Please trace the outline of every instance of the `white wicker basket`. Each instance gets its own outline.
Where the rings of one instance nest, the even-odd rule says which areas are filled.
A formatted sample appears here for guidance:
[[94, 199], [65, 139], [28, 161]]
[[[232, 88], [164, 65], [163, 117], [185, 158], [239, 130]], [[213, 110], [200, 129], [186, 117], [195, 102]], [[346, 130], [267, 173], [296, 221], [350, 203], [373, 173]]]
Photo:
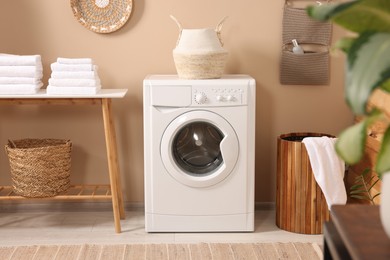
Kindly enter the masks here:
[[223, 45], [220, 34], [222, 28], [222, 24], [226, 18], [225, 18], [219, 23], [215, 29], [208, 28], [202, 29], [182, 29], [182, 27], [175, 17], [171, 16], [171, 17], [178, 25], [180, 32], [178, 40], [175, 48], [173, 51], [173, 56], [176, 68], [179, 78], [190, 79], [211, 79], [220, 78], [224, 72], [225, 67], [228, 57], [228, 52], [222, 47]]

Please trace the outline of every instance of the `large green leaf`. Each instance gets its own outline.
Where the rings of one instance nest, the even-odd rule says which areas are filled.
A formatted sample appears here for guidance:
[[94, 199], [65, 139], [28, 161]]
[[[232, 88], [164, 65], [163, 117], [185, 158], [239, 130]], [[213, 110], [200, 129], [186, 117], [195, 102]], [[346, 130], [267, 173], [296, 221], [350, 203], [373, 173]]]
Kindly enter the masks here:
[[382, 140], [382, 144], [377, 158], [376, 171], [380, 174], [382, 174], [390, 171], [390, 127], [388, 127], [386, 131]]
[[[348, 54], [348, 62], [346, 82], [346, 100], [355, 114], [365, 114], [367, 101], [372, 91], [387, 81], [390, 77], [390, 36], [390, 0], [361, 0], [344, 3], [308, 7], [308, 14], [317, 19], [324, 20], [330, 20], [350, 30], [357, 32], [362, 34], [356, 40], [345, 38], [338, 42], [338, 47]], [[388, 82], [381, 87], [385, 90], [389, 92], [389, 87]]]
[[343, 52], [348, 53], [354, 42], [355, 42], [356, 38], [347, 37], [343, 37], [345, 38], [342, 38], [335, 43], [335, 48], [338, 49], [342, 50]]
[[355, 40], [348, 53], [348, 62], [346, 78], [346, 85], [345, 89], [346, 93], [346, 99], [353, 112], [356, 114], [365, 114], [367, 101], [373, 90], [378, 87], [389, 79], [390, 63], [390, 33], [364, 33], [356, 40]]
[[362, 157], [364, 153], [364, 147], [366, 140], [366, 129], [367, 129], [365, 121], [361, 121], [361, 122], [350, 127], [346, 129], [340, 134], [336, 143], [336, 150], [339, 156], [348, 164], [352, 165], [357, 163]]
[[355, 164], [360, 161], [364, 154], [364, 149], [367, 137], [367, 128], [374, 122], [382, 115], [380, 111], [374, 111], [371, 115], [358, 123], [344, 130], [339, 136], [335, 146], [336, 150], [338, 154], [346, 163], [351, 165]]
[[[360, 35], [356, 40], [348, 39], [344, 39], [338, 42], [337, 46], [348, 54], [345, 91], [347, 102], [355, 114], [365, 114], [367, 102], [373, 90], [378, 87], [390, 93], [390, 0], [357, 0], [344, 3], [309, 7], [308, 10], [309, 15], [316, 19], [324, 21], [330, 20], [343, 27]], [[359, 123], [349, 128], [342, 132], [336, 144], [336, 149], [339, 155], [349, 164], [355, 164], [363, 157], [367, 128], [372, 122], [376, 120], [378, 113], [375, 113]], [[376, 171], [379, 173], [390, 172], [390, 127], [385, 134], [377, 160]]]
[[390, 70], [386, 73], [384, 73], [384, 77], [388, 78], [387, 79], [381, 86], [381, 89], [387, 92], [390, 92]]
[[315, 6], [309, 6], [307, 9], [308, 15], [314, 18], [315, 19], [322, 21], [326, 21], [333, 18], [349, 8], [353, 5], [357, 4], [359, 2], [357, 1], [352, 1], [352, 2], [337, 4], [330, 4]]
[[360, 33], [365, 31], [390, 32], [390, 0], [359, 0], [357, 1], [352, 1], [345, 3], [316, 6], [312, 6], [308, 8], [309, 15], [316, 19], [325, 21], [326, 20], [330, 20], [349, 30]]

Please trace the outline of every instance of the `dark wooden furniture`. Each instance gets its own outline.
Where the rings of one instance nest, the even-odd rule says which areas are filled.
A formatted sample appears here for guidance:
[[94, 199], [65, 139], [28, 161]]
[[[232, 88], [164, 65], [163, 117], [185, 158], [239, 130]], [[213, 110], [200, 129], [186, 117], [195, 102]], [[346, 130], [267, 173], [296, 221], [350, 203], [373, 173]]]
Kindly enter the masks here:
[[390, 259], [390, 238], [386, 235], [381, 223], [379, 213], [379, 206], [355, 204], [350, 204], [346, 205], [336, 205], [331, 207], [331, 221], [324, 224], [324, 259], [340, 259], [344, 260], [351, 259], [366, 259], [373, 260]]

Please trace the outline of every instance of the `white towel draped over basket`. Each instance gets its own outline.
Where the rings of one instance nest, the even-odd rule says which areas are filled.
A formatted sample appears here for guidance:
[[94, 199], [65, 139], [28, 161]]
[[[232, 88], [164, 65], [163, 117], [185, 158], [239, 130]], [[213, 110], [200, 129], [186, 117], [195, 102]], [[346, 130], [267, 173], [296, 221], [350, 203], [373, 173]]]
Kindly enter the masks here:
[[316, 181], [323, 193], [329, 209], [330, 209], [331, 205], [338, 204], [346, 204], [347, 198], [346, 190], [344, 184], [344, 180], [345, 165], [344, 161], [340, 159], [336, 153], [334, 145], [337, 139], [324, 136], [320, 137], [307, 137], [302, 140], [306, 148], [309, 158], [311, 167]]

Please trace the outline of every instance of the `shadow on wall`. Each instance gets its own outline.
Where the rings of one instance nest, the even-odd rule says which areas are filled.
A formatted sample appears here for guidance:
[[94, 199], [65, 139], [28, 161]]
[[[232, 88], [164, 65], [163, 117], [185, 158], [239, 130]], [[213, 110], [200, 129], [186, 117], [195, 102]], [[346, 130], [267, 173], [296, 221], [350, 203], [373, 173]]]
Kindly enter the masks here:
[[[273, 156], [276, 152], [276, 140], [273, 135], [274, 131], [275, 106], [272, 94], [264, 84], [268, 79], [256, 78], [260, 71], [263, 71], [265, 75], [270, 74], [273, 67], [269, 65], [273, 64], [272, 57], [268, 54], [263, 53], [260, 49], [252, 46], [248, 46], [241, 48], [231, 48], [236, 51], [231, 51], [227, 67], [225, 72], [235, 74], [245, 71], [245, 73], [255, 77], [256, 83], [256, 128], [255, 175], [255, 201], [273, 201], [275, 196], [276, 180], [274, 170], [276, 166], [276, 160]], [[274, 185], [270, 188], [270, 184]], [[275, 85], [280, 83], [275, 82]]]
[[87, 183], [85, 179], [85, 174], [78, 174], [87, 172], [88, 158], [88, 151], [87, 151], [81, 146], [76, 143], [72, 142], [71, 161], [71, 184], [76, 183], [82, 183], [80, 184]]
[[[102, 117], [99, 106], [83, 106], [83, 105], [71, 107], [67, 106], [65, 110], [63, 106], [31, 105], [16, 106], [12, 105], [1, 105], [0, 118], [2, 119], [0, 127], [0, 146], [4, 146], [7, 142], [7, 139], [42, 138], [71, 139], [73, 145], [72, 152], [72, 160], [71, 173], [72, 183], [87, 183], [89, 175], [102, 180], [93, 181], [98, 184], [102, 182], [106, 183], [108, 180], [107, 170], [108, 170], [103, 128]], [[0, 154], [0, 174], [0, 184], [9, 184], [11, 180], [8, 159], [4, 152]], [[80, 129], [87, 134], [80, 135]], [[51, 122], [47, 124], [42, 124], [42, 122]], [[93, 175], [89, 174], [85, 174], [92, 171]]]
[[[139, 143], [143, 144], [143, 127], [132, 127], [135, 125], [143, 125], [143, 114], [142, 110], [143, 106], [141, 100], [134, 96], [126, 95], [124, 99], [119, 101], [115, 105], [114, 109], [118, 118], [115, 119], [117, 123], [116, 125], [117, 141], [121, 140], [118, 144], [119, 158], [122, 187], [122, 190], [125, 200], [142, 201], [144, 192], [143, 187], [144, 180], [143, 169], [144, 154], [143, 145], [139, 146], [133, 144]], [[127, 106], [120, 106], [119, 102], [125, 102]], [[130, 158], [123, 158], [123, 155], [128, 155]], [[119, 108], [123, 108], [120, 111]]]

